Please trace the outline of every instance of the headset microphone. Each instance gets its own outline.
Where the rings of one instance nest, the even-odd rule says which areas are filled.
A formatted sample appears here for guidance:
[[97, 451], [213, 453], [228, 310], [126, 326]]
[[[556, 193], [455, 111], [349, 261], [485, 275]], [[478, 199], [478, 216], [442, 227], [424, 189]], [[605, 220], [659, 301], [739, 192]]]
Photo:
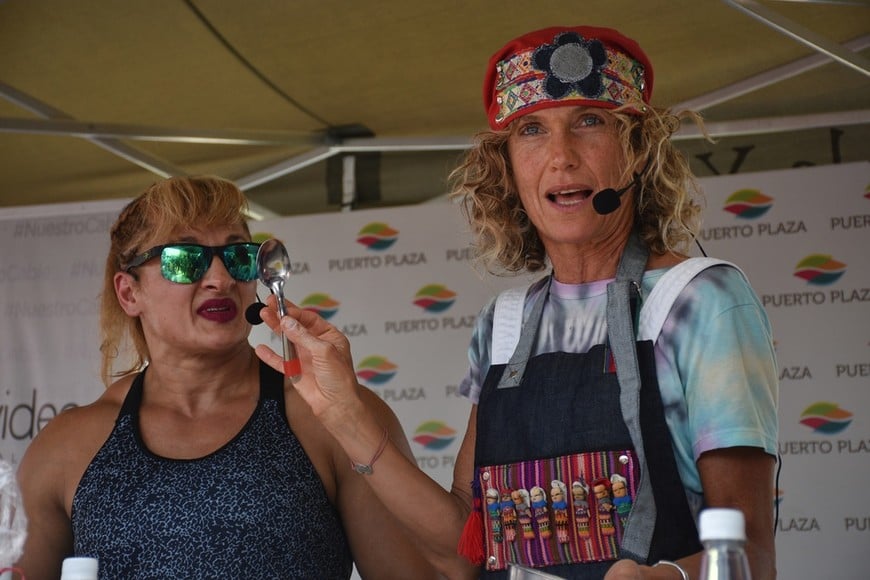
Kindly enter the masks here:
[[602, 215], [606, 215], [615, 211], [620, 205], [620, 197], [633, 186], [639, 183], [640, 179], [640, 175], [635, 173], [632, 182], [623, 188], [616, 190], [612, 188], [607, 188], [600, 191], [595, 194], [592, 201], [593, 207], [598, 214]]
[[258, 302], [252, 304], [246, 308], [245, 313], [245, 317], [248, 323], [252, 325], [257, 325], [263, 323], [263, 320], [260, 314], [261, 309], [266, 306], [264, 303], [258, 301]]

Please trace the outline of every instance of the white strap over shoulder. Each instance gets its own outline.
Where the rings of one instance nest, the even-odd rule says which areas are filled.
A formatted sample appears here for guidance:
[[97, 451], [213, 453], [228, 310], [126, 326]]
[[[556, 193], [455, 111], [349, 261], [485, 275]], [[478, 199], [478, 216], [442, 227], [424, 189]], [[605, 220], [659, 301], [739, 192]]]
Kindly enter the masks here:
[[524, 302], [529, 286], [512, 288], [501, 292], [497, 298], [494, 309], [493, 335], [491, 365], [507, 364], [516, 348], [519, 341], [522, 326]]
[[686, 260], [668, 270], [656, 284], [650, 294], [644, 301], [639, 315], [638, 332], [638, 340], [656, 340], [669, 313], [677, 297], [694, 277], [707, 268], [718, 265], [728, 265], [740, 270], [734, 264], [720, 259], [707, 257], [699, 257]]
[[[648, 297], [644, 300], [639, 317], [638, 340], [656, 340], [676, 298], [693, 278], [707, 268], [718, 265], [728, 265], [739, 270], [733, 263], [721, 259], [706, 257], [699, 257], [686, 260], [667, 271], [656, 284]], [[502, 291], [497, 298], [494, 310], [492, 356], [491, 364], [495, 365], [508, 363], [518, 343], [521, 332], [525, 299], [529, 286], [523, 286]]]

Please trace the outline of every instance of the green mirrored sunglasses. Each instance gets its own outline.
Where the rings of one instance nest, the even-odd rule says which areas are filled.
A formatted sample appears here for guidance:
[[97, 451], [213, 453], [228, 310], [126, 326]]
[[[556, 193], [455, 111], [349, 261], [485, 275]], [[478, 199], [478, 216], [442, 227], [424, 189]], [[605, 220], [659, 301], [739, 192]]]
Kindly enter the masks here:
[[170, 282], [181, 284], [190, 284], [196, 282], [202, 278], [211, 265], [215, 255], [219, 256], [226, 269], [233, 278], [239, 281], [246, 282], [256, 279], [257, 275], [256, 260], [259, 244], [255, 243], [235, 243], [222, 246], [208, 246], [186, 243], [176, 243], [156, 246], [133, 258], [124, 270], [129, 273], [135, 268], [156, 257], [160, 257], [161, 265], [161, 275]]

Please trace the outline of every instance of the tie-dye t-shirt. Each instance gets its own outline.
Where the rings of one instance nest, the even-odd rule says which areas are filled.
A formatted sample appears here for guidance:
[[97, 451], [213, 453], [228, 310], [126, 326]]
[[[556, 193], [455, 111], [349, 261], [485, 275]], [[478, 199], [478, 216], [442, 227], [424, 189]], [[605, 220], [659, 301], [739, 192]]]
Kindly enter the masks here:
[[[683, 484], [692, 496], [701, 497], [701, 482], [695, 462], [701, 454], [709, 450], [738, 446], [760, 447], [772, 455], [776, 455], [778, 379], [770, 325], [764, 309], [745, 278], [737, 269], [725, 265], [705, 269], [689, 283], [674, 303], [655, 344], [656, 371], [664, 405], [666, 419], [673, 438], [674, 450]], [[584, 352], [606, 340], [606, 280], [576, 285], [552, 281], [532, 355], [553, 352]], [[494, 298], [480, 311], [469, 349], [470, 368], [460, 384], [460, 393], [477, 404], [482, 383], [490, 366], [494, 303]], [[667, 269], [647, 271], [642, 281], [643, 296], [647, 296]], [[529, 303], [547, 288], [546, 278], [534, 283], [526, 298], [525, 318], [529, 313]]]

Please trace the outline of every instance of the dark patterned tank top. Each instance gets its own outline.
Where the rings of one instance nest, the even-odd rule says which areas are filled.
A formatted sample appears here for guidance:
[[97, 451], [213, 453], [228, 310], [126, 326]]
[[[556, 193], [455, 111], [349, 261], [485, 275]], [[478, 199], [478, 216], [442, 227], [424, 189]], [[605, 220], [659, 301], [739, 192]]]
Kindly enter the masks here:
[[98, 557], [100, 579], [159, 579], [269, 578], [330, 579], [349, 578], [353, 567], [350, 551], [338, 514], [326, 496], [321, 480], [286, 420], [281, 375], [261, 363], [260, 400], [250, 420], [229, 443], [205, 457], [189, 460], [168, 459], [154, 455], [144, 446], [138, 426], [144, 372], [135, 379], [110, 436], [85, 471], [73, 498], [72, 517], [75, 555]]

